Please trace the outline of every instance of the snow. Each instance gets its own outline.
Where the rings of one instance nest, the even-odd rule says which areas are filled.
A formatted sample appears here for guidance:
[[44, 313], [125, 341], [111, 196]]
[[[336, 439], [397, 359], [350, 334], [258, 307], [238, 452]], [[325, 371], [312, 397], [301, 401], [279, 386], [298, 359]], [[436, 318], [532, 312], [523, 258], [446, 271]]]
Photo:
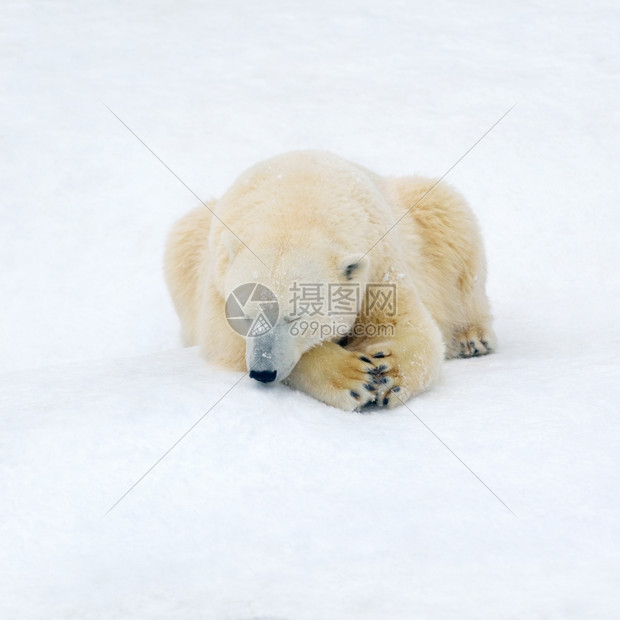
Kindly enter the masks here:
[[[207, 619], [618, 618], [620, 611], [619, 445], [620, 373], [618, 199], [620, 10], [615, 2], [432, 3], [315, 0], [311, 2], [87, 2], [4, 2], [2, 21], [0, 288], [0, 613], [3, 618], [203, 618]], [[194, 349], [183, 349], [161, 271], [163, 243], [171, 223], [198, 201], [107, 109], [106, 104], [203, 200], [221, 194], [244, 168], [273, 154], [299, 148], [328, 149], [385, 174], [443, 174], [516, 102], [516, 106], [447, 176], [471, 201], [483, 229], [490, 267], [489, 287], [501, 349], [488, 358], [447, 362], [440, 386], [390, 413], [348, 414], [321, 405], [307, 396], [208, 366]], [[107, 510], [183, 436], [182, 440], [104, 517]]]

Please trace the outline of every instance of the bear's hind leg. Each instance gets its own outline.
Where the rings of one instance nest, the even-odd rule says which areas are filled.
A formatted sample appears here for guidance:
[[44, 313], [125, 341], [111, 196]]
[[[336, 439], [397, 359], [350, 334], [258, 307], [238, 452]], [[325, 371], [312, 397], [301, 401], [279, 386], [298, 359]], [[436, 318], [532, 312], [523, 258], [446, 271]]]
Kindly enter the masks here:
[[492, 316], [490, 312], [489, 302], [485, 290], [484, 276], [473, 279], [472, 287], [461, 287], [460, 292], [462, 300], [463, 315], [457, 319], [444, 336], [446, 340], [446, 358], [465, 358], [483, 356], [496, 350], [497, 342], [492, 326]]
[[454, 330], [450, 343], [448, 343], [447, 354], [447, 358], [462, 358], [477, 357], [489, 354], [495, 350], [496, 345], [496, 341], [494, 333], [490, 327], [480, 326], [467, 326], [469, 327]]

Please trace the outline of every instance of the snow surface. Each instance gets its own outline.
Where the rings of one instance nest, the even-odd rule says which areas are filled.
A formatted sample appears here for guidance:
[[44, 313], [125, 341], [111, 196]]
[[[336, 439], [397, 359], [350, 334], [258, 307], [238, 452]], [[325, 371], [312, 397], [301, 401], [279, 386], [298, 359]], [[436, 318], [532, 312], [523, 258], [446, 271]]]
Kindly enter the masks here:
[[[88, 3], [4, 1], [1, 10], [0, 289], [0, 618], [303, 620], [341, 619], [620, 618], [620, 405], [619, 150], [620, 12], [616, 1], [428, 3], [360, 0]], [[202, 198], [218, 196], [245, 167], [272, 154], [298, 148], [325, 148], [386, 174], [443, 174], [513, 103], [517, 106], [447, 177], [471, 200], [484, 232], [490, 265], [490, 287], [501, 350], [488, 358], [448, 362], [438, 388], [391, 413], [345, 414], [280, 386], [265, 386], [206, 365], [195, 350], [180, 348], [177, 321], [163, 283], [160, 260], [167, 229], [198, 201], [103, 107], [106, 103]], [[210, 413], [103, 519], [104, 513], [212, 406]], [[513, 516], [420, 421], [445, 442], [518, 516]]]

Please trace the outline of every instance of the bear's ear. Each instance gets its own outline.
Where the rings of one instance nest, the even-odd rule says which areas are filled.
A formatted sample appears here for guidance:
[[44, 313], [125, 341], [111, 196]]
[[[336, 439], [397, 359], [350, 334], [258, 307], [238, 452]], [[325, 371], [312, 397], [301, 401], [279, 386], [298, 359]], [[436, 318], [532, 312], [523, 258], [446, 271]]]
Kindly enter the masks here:
[[364, 254], [355, 254], [343, 258], [340, 263], [340, 271], [346, 280], [352, 280], [361, 278], [367, 274], [370, 264], [369, 258]]

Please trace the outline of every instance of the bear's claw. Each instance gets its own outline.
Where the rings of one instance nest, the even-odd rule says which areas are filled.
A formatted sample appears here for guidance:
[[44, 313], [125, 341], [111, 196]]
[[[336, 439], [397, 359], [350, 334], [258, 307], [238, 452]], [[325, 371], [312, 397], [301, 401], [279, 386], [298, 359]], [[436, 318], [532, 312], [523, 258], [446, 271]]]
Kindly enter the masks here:
[[470, 327], [454, 334], [452, 343], [448, 353], [448, 357], [453, 357], [466, 358], [482, 356], [492, 352], [495, 348], [495, 339], [492, 332], [482, 327]]
[[380, 407], [391, 408], [400, 405], [406, 399], [401, 395], [395, 396], [402, 389], [400, 384], [402, 377], [396, 359], [387, 343], [373, 345], [366, 345], [359, 353], [359, 359], [367, 365], [367, 372], [370, 377], [369, 385], [365, 388], [373, 393], [373, 397], [367, 404], [375, 404]]

